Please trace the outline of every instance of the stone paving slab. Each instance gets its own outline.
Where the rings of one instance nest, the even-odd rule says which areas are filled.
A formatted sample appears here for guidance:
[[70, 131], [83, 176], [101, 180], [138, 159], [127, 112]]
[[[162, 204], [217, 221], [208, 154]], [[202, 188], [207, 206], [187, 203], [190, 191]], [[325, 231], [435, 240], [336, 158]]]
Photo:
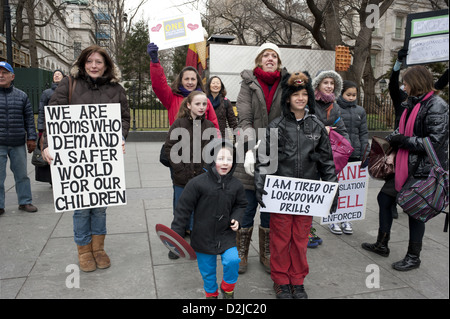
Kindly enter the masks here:
[[[112, 261], [112, 265], [109, 269], [80, 274], [80, 288], [68, 288], [72, 283], [73, 268], [77, 263], [77, 252], [73, 237], [72, 212], [54, 213], [52, 192], [49, 184], [36, 182], [34, 178], [34, 169], [30, 163], [28, 170], [32, 185], [33, 202], [40, 210], [33, 214], [19, 211], [11, 172], [7, 168], [6, 191], [6, 212], [0, 218], [0, 299], [158, 299], [199, 300], [204, 298], [201, 279], [196, 262], [182, 259], [170, 260], [167, 256], [168, 251], [160, 242], [155, 233], [155, 224], [160, 223], [170, 226], [172, 218], [172, 186], [168, 169], [159, 164], [159, 153], [162, 142], [128, 142], [125, 163], [127, 191], [127, 205], [108, 208], [106, 249]], [[307, 250], [310, 272], [304, 283], [310, 299], [449, 299], [449, 242], [448, 233], [443, 233], [444, 215], [439, 216], [427, 223], [421, 258], [422, 262], [421, 268], [405, 273], [397, 272], [390, 267], [392, 263], [404, 257], [408, 243], [408, 217], [399, 210], [399, 218], [393, 223], [390, 246], [391, 255], [387, 258], [372, 254], [361, 248], [361, 242], [375, 242], [378, 226], [378, 208], [376, 197], [383, 182], [370, 179], [367, 210], [365, 219], [354, 223], [354, 234], [337, 236], [329, 232], [327, 226], [318, 224], [318, 217], [313, 220], [318, 234], [325, 241], [317, 248]], [[258, 228], [259, 218], [257, 214], [255, 222], [250, 251], [248, 272], [239, 277], [235, 294], [236, 299], [268, 300], [276, 298], [270, 277], [259, 262]], [[370, 287], [370, 279], [374, 268], [379, 272], [379, 287]], [[221, 281], [222, 271], [218, 266], [218, 281]]]

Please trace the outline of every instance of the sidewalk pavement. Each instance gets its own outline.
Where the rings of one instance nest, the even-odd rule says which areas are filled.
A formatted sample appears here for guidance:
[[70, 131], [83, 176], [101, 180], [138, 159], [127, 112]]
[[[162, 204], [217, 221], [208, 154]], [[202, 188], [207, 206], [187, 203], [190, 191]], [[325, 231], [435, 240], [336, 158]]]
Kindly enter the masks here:
[[[106, 298], [123, 299], [133, 298], [156, 299], [204, 299], [201, 279], [196, 262], [182, 259], [171, 260], [167, 257], [168, 251], [159, 240], [155, 231], [155, 225], [161, 223], [170, 226], [172, 218], [172, 186], [168, 170], [159, 163], [160, 142], [127, 142], [125, 160], [128, 205], [107, 208], [107, 234], [105, 248], [111, 259], [113, 265], [108, 269], [86, 273], [80, 272], [79, 282], [75, 278], [74, 265], [78, 265], [76, 245], [73, 240], [72, 212], [54, 213], [52, 190], [49, 184], [36, 182], [34, 178], [34, 167], [29, 163], [28, 169], [32, 187], [33, 203], [40, 210], [36, 213], [19, 212], [12, 173], [7, 168], [6, 191], [6, 211], [0, 218], [0, 299], [48, 299]], [[318, 235], [323, 238], [323, 244], [317, 248], [308, 250], [309, 274], [305, 280], [305, 287], [310, 299], [449, 299], [449, 234], [443, 232], [444, 217], [443, 213], [427, 223], [421, 258], [422, 263], [419, 269], [403, 273], [392, 269], [390, 264], [403, 258], [408, 245], [408, 218], [399, 208], [399, 217], [393, 224], [390, 245], [391, 253], [388, 259], [361, 249], [362, 242], [375, 242], [378, 226], [378, 207], [376, 198], [382, 183], [371, 179], [365, 220], [354, 222], [354, 235], [334, 235], [315, 218], [314, 222]], [[235, 291], [235, 299], [275, 299], [272, 281], [259, 262], [258, 253], [258, 230], [253, 232], [247, 273], [240, 275]], [[218, 261], [218, 282], [222, 277], [221, 265]], [[258, 229], [259, 215], [255, 220], [255, 229]], [[69, 288], [78, 282], [80, 287]]]

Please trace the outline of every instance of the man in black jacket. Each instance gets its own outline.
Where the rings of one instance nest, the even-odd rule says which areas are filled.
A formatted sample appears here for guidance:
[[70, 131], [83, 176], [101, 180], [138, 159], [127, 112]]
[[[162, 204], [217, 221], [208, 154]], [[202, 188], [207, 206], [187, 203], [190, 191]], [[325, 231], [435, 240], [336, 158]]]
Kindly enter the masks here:
[[12, 83], [15, 77], [14, 71], [10, 64], [3, 61], [0, 64], [0, 214], [4, 214], [5, 200], [5, 193], [4, 182], [6, 178], [6, 170], [7, 158], [10, 157], [10, 167], [14, 175], [16, 192], [19, 204], [19, 209], [28, 212], [36, 212], [37, 208], [32, 205], [32, 198], [30, 180], [27, 174], [27, 157], [25, 149], [25, 141], [29, 153], [33, 152], [36, 146], [36, 131], [33, 111], [27, 95], [22, 91], [14, 87]]

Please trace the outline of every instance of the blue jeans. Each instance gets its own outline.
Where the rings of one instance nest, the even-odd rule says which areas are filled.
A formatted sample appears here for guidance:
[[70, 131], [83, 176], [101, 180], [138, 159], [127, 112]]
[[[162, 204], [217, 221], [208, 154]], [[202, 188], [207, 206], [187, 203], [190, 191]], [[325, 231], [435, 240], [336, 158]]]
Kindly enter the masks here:
[[[250, 190], [246, 189], [245, 191], [246, 197], [248, 203], [243, 218], [241, 228], [251, 228], [254, 224], [254, 217], [255, 217], [258, 204], [255, 191]], [[260, 225], [265, 228], [270, 228], [270, 213], [260, 213]]]
[[74, 239], [75, 243], [80, 246], [84, 246], [90, 243], [92, 239], [90, 235], [102, 235], [106, 234], [106, 207], [97, 208], [78, 210], [74, 211], [73, 219]]
[[[217, 255], [212, 255], [196, 252], [199, 270], [202, 276], [204, 284], [204, 290], [208, 293], [215, 293], [218, 289], [217, 278], [216, 274], [217, 262]], [[223, 267], [223, 280], [228, 284], [235, 284], [238, 279], [238, 274], [240, 259], [238, 255], [238, 251], [236, 247], [232, 247], [227, 250], [221, 254], [221, 259]]]
[[8, 156], [10, 159], [10, 168], [14, 175], [15, 183], [15, 187], [19, 205], [32, 204], [32, 197], [30, 180], [27, 174], [27, 156], [25, 144], [20, 146], [8, 146], [0, 145], [0, 208], [5, 208], [5, 189], [4, 184], [6, 177], [6, 167]]

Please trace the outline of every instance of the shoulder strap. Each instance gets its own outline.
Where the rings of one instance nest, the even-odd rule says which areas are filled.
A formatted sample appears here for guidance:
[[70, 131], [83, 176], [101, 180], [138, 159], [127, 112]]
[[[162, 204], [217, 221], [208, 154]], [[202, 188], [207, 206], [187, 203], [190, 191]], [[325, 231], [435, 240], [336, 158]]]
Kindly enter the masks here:
[[72, 93], [75, 89], [76, 85], [76, 81], [74, 78], [72, 81], [72, 77], [70, 75], [68, 76], [69, 80], [69, 94], [68, 101], [69, 103], [67, 104], [71, 104], [72, 94]]
[[441, 166], [440, 162], [434, 149], [430, 139], [429, 137], [425, 137], [423, 140], [424, 146], [430, 160], [432, 164], [439, 166]]

